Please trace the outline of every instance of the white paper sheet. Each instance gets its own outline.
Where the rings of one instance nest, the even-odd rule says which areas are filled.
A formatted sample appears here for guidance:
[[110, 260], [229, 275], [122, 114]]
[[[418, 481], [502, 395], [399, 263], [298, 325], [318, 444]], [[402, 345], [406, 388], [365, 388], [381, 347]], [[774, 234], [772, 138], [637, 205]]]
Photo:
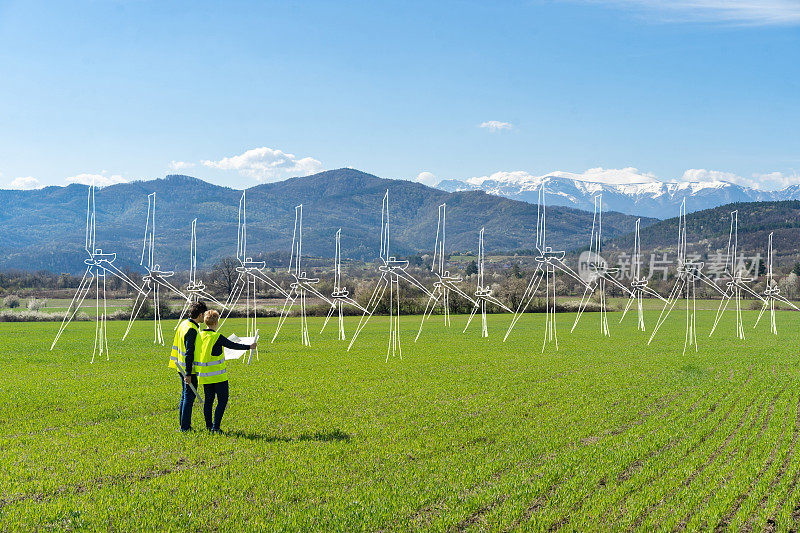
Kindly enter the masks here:
[[[259, 330], [256, 330], [255, 335], [256, 336], [240, 338], [234, 334], [230, 335], [228, 338], [232, 341], [241, 344], [245, 344], [249, 345], [257, 341], [259, 336]], [[224, 356], [226, 360], [238, 359], [242, 357], [248, 350], [235, 350], [227, 348], [224, 348]]]

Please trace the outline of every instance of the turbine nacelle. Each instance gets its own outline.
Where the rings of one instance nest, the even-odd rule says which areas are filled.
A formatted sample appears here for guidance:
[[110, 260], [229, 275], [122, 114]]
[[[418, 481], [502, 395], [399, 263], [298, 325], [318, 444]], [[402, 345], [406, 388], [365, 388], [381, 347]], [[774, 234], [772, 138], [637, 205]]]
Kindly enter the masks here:
[[188, 292], [202, 292], [206, 290], [206, 285], [201, 281], [197, 282], [196, 280], [196, 282], [192, 282], [187, 285], [186, 288]]
[[682, 279], [692, 280], [696, 280], [700, 278], [700, 274], [701, 270], [704, 265], [704, 262], [684, 262], [679, 264], [677, 268], [678, 277]]
[[240, 261], [240, 266], [236, 268], [237, 272], [245, 273], [254, 270], [259, 270], [264, 268], [266, 264], [265, 261], [255, 261], [251, 258], [247, 258]]
[[97, 264], [101, 261], [105, 261], [111, 264], [116, 258], [116, 253], [103, 253], [103, 250], [98, 248], [94, 250], [90, 257], [84, 261], [86, 265], [93, 264]]
[[557, 251], [553, 250], [551, 246], [547, 246], [542, 250], [540, 251], [540, 255], [534, 258], [536, 261], [541, 263], [544, 262], [548, 263], [554, 260], [563, 260], [565, 256], [565, 251]]
[[463, 281], [463, 277], [456, 275], [451, 275], [449, 271], [445, 271], [443, 275], [437, 275], [440, 282], [459, 283]]
[[767, 296], [775, 296], [779, 295], [781, 291], [780, 290], [777, 286], [772, 286], [774, 287], [769, 287], [765, 289], [764, 294]]
[[406, 260], [399, 260], [394, 256], [390, 256], [387, 260], [384, 265], [379, 265], [379, 270], [382, 272], [393, 272], [394, 270], [403, 269], [407, 268], [410, 262]]

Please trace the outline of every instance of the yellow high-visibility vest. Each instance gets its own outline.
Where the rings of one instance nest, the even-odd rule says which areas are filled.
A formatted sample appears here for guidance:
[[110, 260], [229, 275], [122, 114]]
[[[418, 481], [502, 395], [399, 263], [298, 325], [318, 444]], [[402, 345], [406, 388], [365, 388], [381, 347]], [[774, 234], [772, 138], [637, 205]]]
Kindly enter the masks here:
[[[181, 322], [176, 330], [168, 365], [170, 368], [177, 369], [180, 364], [180, 370], [185, 373], [185, 358], [186, 352], [185, 339], [186, 335], [190, 329], [195, 329], [199, 334], [199, 329], [198, 325], [188, 319], [186, 319]], [[195, 348], [197, 345], [197, 339], [195, 342]]]
[[198, 384], [202, 385], [222, 382], [228, 380], [224, 351], [218, 356], [212, 356], [212, 350], [214, 345], [220, 336], [219, 332], [208, 330], [199, 331], [198, 339], [195, 351], [195, 364], [197, 368]]

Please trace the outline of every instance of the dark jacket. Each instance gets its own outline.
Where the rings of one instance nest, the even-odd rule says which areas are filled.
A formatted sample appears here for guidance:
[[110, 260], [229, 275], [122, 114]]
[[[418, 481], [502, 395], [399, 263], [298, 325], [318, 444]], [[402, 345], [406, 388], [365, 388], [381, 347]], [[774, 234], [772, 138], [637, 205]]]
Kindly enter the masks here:
[[[237, 350], [246, 350], [250, 349], [250, 345], [233, 342], [223, 335], [220, 335], [212, 348], [212, 356], [221, 356], [223, 353], [223, 348], [227, 348]], [[188, 333], [187, 336], [187, 349], [186, 366], [188, 373], [192, 373], [191, 371], [194, 358], [194, 344], [192, 347], [192, 358], [191, 363], [188, 354], [189, 354], [188, 345]], [[207, 328], [202, 331], [215, 331]]]
[[[186, 351], [185, 354], [185, 371], [187, 375], [193, 374], [193, 364], [195, 355], [195, 346], [198, 330], [190, 328], [187, 332], [184, 338], [184, 343]], [[199, 328], [199, 324], [190, 317], [189, 321]]]

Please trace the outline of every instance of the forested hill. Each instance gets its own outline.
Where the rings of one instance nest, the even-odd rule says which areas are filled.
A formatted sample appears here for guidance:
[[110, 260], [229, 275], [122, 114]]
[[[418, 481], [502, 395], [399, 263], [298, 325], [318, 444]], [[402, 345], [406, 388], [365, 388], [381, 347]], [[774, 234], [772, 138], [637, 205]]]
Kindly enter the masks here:
[[[769, 232], [774, 232], [773, 245], [777, 261], [784, 264], [792, 264], [800, 259], [800, 201], [733, 203], [711, 209], [700, 211], [687, 215], [687, 242], [690, 251], [702, 254], [711, 254], [717, 251], [726, 252], [730, 231], [731, 211], [738, 210], [738, 251], [750, 257], [759, 252], [762, 257], [766, 257]], [[676, 252], [678, 235], [678, 217], [650, 224], [640, 232], [642, 251]], [[629, 235], [611, 240], [605, 244], [605, 250], [609, 252], [618, 250], [630, 253], [633, 246], [633, 236]]]
[[[304, 254], [331, 257], [334, 251], [334, 233], [342, 227], [342, 256], [371, 260], [378, 256], [381, 201], [386, 188], [390, 190], [391, 254], [400, 256], [434, 249], [438, 205], [447, 202], [447, 252], [476, 250], [479, 230], [484, 225], [486, 250], [514, 250], [534, 247], [538, 206], [474, 191], [450, 193], [409, 181], [384, 179], [352, 169], [339, 169], [273, 183], [257, 185], [247, 190], [248, 254], [255, 257], [280, 251], [290, 251], [295, 205], [304, 203]], [[198, 217], [198, 267], [209, 266], [223, 257], [236, 255], [238, 203], [242, 191], [214, 185], [192, 177], [173, 175], [166, 178], [113, 185], [97, 190], [97, 246], [117, 253], [119, 266], [138, 266], [147, 211], [147, 194], [157, 192], [156, 235], [156, 260], [164, 269], [187, 270], [191, 219]], [[5, 236], [0, 243], [0, 269], [45, 270], [76, 273], [82, 270], [87, 187], [73, 184], [66, 187], [49, 187], [33, 191], [0, 190], [0, 216]], [[588, 243], [593, 213], [562, 207], [548, 208], [548, 243], [569, 250]], [[604, 234], [610, 238], [631, 231], [635, 217], [609, 212], [604, 215]], [[656, 219], [645, 219], [642, 225], [652, 223]]]

